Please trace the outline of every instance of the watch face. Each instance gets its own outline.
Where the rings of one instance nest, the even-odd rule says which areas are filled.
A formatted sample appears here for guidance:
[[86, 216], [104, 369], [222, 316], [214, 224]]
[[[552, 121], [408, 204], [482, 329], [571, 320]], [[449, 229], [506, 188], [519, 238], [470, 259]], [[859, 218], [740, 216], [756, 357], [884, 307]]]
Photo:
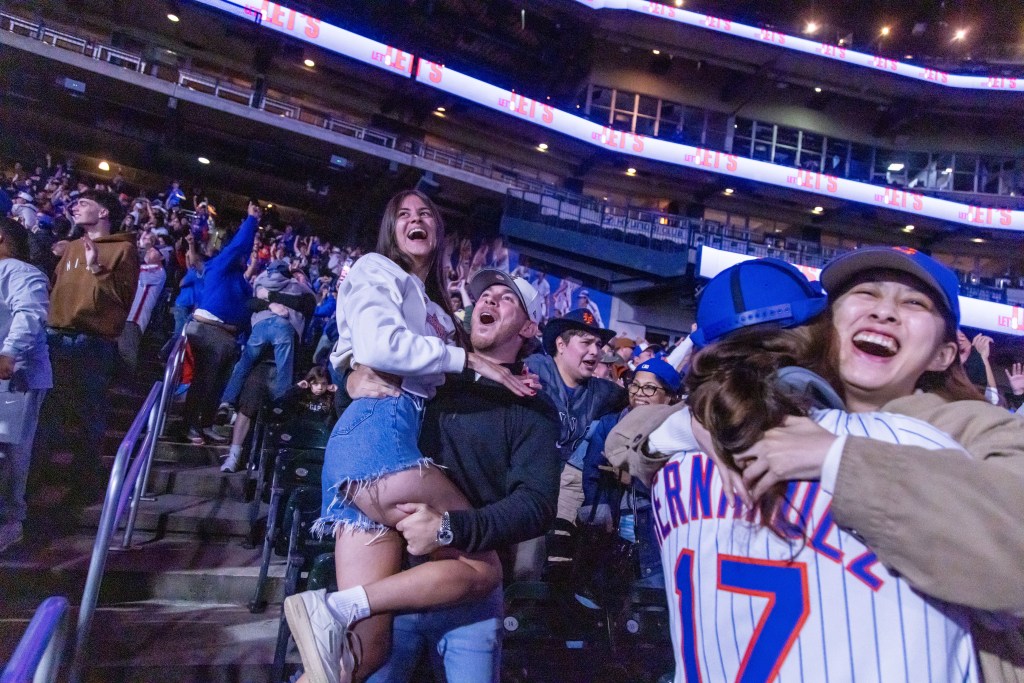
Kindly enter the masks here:
[[449, 530], [447, 531], [439, 531], [437, 538], [438, 542], [442, 545], [449, 545], [453, 540], [453, 533]]

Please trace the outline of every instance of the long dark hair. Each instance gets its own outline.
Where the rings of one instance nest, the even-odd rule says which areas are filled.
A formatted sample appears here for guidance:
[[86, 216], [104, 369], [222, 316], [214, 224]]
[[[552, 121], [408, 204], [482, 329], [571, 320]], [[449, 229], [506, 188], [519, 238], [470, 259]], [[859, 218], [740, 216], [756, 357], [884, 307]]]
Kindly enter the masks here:
[[[781, 425], [788, 415], [807, 415], [810, 406], [788, 394], [775, 383], [773, 375], [782, 367], [798, 366], [824, 370], [816, 360], [828, 357], [828, 337], [819, 322], [796, 329], [782, 329], [770, 323], [738, 330], [722, 340], [709, 345], [694, 355], [686, 378], [687, 402], [695, 418], [710, 432], [715, 450], [726, 466], [738, 472], [735, 454], [746, 450], [760, 440], [765, 431]], [[755, 502], [760, 523], [783, 539], [803, 535], [803, 528], [794, 528], [783, 515], [787, 483], [782, 481]], [[825, 378], [835, 385], [836, 380], [826, 374]]]
[[436, 230], [436, 241], [428, 274], [424, 282], [427, 296], [442, 308], [454, 322], [456, 344], [464, 348], [469, 348], [468, 336], [463, 327], [455, 317], [448, 294], [444, 274], [444, 258], [446, 235], [442, 216], [434, 202], [425, 194], [417, 189], [402, 190], [391, 198], [385, 208], [381, 221], [375, 251], [395, 262], [407, 272], [411, 272], [413, 264], [410, 260], [399, 248], [395, 232], [399, 212], [402, 203], [408, 196], [417, 196], [433, 214]]

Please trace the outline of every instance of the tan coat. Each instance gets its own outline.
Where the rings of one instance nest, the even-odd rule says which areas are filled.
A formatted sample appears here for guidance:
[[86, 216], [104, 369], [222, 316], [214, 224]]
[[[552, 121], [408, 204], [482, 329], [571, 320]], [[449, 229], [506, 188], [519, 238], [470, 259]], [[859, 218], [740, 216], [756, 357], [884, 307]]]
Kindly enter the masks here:
[[[958, 451], [927, 449], [889, 444], [857, 437], [847, 438], [838, 474], [832, 507], [836, 523], [859, 534], [885, 565], [899, 572], [910, 584], [922, 592], [944, 600], [984, 610], [1011, 612], [1024, 617], [1024, 419], [982, 401], [946, 402], [933, 394], [919, 394], [891, 401], [882, 411], [904, 414], [929, 422], [962, 444], [975, 457], [967, 458]], [[977, 622], [972, 629], [986, 683], [1002, 681], [1024, 683], [1024, 630], [994, 631]]]

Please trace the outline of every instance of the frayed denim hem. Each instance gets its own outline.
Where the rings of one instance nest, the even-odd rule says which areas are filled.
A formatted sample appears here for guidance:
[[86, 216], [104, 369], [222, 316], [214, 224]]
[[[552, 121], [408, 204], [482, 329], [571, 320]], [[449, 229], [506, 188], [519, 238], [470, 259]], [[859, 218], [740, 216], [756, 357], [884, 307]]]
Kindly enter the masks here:
[[369, 477], [356, 479], [351, 477], [343, 479], [329, 488], [327, 492], [334, 492], [334, 498], [322, 515], [310, 528], [310, 534], [319, 541], [328, 535], [335, 536], [339, 529], [352, 532], [376, 534], [367, 544], [374, 542], [390, 531], [390, 527], [372, 520], [355, 505], [353, 498], [377, 484], [385, 477], [417, 467], [421, 471], [432, 466], [444, 469], [444, 466], [438, 464], [428, 457], [421, 457], [414, 462], [396, 469], [384, 467]]
[[389, 527], [372, 521], [367, 518], [357, 520], [337, 519], [323, 517], [314, 522], [310, 529], [310, 534], [319, 541], [328, 536], [336, 537], [339, 530], [351, 533], [373, 533], [374, 537], [365, 544], [370, 545], [391, 531]]

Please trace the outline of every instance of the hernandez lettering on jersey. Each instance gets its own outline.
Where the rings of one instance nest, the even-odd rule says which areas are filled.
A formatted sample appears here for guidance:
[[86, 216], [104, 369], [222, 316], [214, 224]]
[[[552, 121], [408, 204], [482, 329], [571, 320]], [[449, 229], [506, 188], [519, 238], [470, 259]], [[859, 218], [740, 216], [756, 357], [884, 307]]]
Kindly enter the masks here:
[[[787, 489], [786, 521], [803, 530], [785, 541], [757, 523], [754, 511], [730, 505], [714, 462], [700, 452], [684, 452], [672, 458], [654, 480], [652, 498], [670, 608], [672, 638], [676, 661], [675, 682], [858, 681], [976, 681], [977, 669], [965, 615], [957, 607], [922, 597], [878, 562], [877, 556], [853, 535], [836, 527], [831, 514], [832, 497], [815, 482], [794, 482]], [[960, 447], [930, 425], [904, 416], [821, 411], [812, 416], [822, 427], [838, 435], [848, 434], [931, 449]]]

